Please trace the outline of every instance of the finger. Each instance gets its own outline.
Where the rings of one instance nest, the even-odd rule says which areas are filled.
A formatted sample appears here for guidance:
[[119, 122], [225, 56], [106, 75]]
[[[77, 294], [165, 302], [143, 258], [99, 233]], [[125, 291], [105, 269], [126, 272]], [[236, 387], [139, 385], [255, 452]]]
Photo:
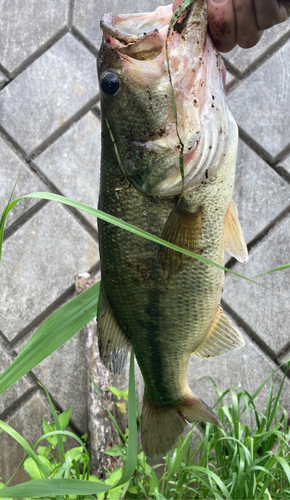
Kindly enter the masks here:
[[220, 52], [228, 52], [233, 49], [236, 44], [235, 18], [232, 0], [208, 0], [208, 22], [210, 34], [214, 44]]
[[270, 28], [275, 25], [285, 21], [289, 18], [290, 14], [290, 1], [284, 0], [267, 0], [267, 2], [264, 0], [255, 0], [254, 3], [257, 25], [262, 30]]
[[239, 46], [243, 48], [250, 48], [257, 44], [261, 37], [263, 33], [259, 28], [257, 24], [254, 7], [253, 0], [233, 0], [234, 9], [236, 22], [236, 39]]

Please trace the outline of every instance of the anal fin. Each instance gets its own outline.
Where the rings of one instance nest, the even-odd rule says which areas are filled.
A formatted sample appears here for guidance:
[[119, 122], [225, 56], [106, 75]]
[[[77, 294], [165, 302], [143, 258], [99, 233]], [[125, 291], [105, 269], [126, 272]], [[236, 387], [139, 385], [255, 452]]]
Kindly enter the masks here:
[[240, 262], [244, 263], [248, 261], [248, 252], [247, 247], [245, 242], [241, 225], [238, 216], [238, 212], [235, 204], [233, 200], [232, 200], [229, 206], [225, 219], [224, 236], [225, 248], [229, 254], [236, 258]]
[[[161, 238], [184, 249], [197, 253], [200, 251], [200, 247], [203, 211], [201, 207], [196, 207], [196, 211], [189, 211], [184, 203], [181, 200], [181, 203], [175, 206], [168, 218], [162, 233]], [[163, 269], [167, 270], [171, 273], [175, 273], [183, 270], [188, 263], [192, 262], [192, 258], [181, 253], [163, 246], [160, 248], [160, 258]]]
[[199, 346], [192, 354], [194, 357], [205, 358], [218, 356], [242, 347], [246, 344], [242, 336], [227, 316], [223, 313], [222, 308], [219, 307], [215, 317], [206, 336], [203, 341]]
[[123, 332], [115, 318], [105, 294], [103, 287], [101, 285], [101, 289], [99, 298], [97, 320], [97, 332], [100, 355], [103, 363], [105, 367], [114, 373], [121, 373], [124, 367], [127, 357], [130, 344], [129, 341]]

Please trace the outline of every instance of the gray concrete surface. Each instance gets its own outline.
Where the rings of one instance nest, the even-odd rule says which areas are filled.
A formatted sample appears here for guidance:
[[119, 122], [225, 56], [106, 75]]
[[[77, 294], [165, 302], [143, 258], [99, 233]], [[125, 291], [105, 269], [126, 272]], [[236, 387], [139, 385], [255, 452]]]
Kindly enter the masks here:
[[[96, 75], [96, 58], [101, 38], [98, 20], [104, 11], [126, 12], [153, 10], [160, 1], [101, 0], [10, 0], [0, 3], [0, 210], [4, 208], [21, 166], [22, 172], [15, 195], [42, 190], [60, 193], [96, 207], [99, 187], [100, 146], [99, 93]], [[240, 128], [240, 140], [235, 191], [235, 198], [249, 248], [250, 258], [246, 267], [228, 260], [228, 266], [250, 277], [289, 262], [290, 220], [290, 21], [268, 31], [256, 47], [248, 50], [236, 48], [226, 56], [229, 103]], [[14, 208], [7, 221], [7, 229], [0, 272], [0, 354], [1, 372], [5, 369], [19, 350], [45, 318], [74, 295], [74, 276], [87, 270], [97, 272], [99, 260], [97, 226], [94, 218], [62, 206], [37, 200], [26, 200]], [[261, 279], [267, 290], [228, 275], [223, 298], [225, 309], [244, 332], [247, 346], [242, 350], [213, 360], [191, 359], [189, 380], [193, 390], [210, 404], [214, 404], [216, 395], [209, 378], [213, 377], [221, 390], [240, 385], [250, 392], [255, 390], [279, 363], [290, 357], [290, 310], [289, 305], [290, 269]], [[38, 379], [47, 386], [59, 412], [75, 405], [70, 427], [80, 435], [87, 431], [84, 342], [79, 334], [0, 397], [0, 417], [15, 427], [31, 443], [41, 434], [41, 416], [50, 417], [49, 405], [37, 383]], [[3, 432], [0, 436], [0, 477], [6, 482], [23, 458], [21, 447]], [[282, 401], [290, 412], [290, 382], [288, 378]], [[15, 475], [14, 484], [29, 478], [24, 471]], [[259, 403], [262, 410], [266, 399], [265, 391], [260, 397]], [[120, 385], [127, 386], [126, 375], [121, 375]], [[281, 369], [276, 376], [276, 388], [282, 376]]]

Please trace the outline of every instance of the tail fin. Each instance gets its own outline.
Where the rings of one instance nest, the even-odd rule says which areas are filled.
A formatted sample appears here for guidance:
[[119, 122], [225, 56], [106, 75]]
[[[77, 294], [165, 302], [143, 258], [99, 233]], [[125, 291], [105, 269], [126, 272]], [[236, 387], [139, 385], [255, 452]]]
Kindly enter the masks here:
[[166, 454], [174, 445], [178, 437], [183, 432], [187, 422], [202, 421], [209, 422], [222, 428], [221, 422], [212, 410], [199, 398], [192, 393], [186, 398], [186, 402], [178, 407], [170, 408], [163, 407], [153, 402], [144, 393], [141, 426], [141, 432], [142, 444], [145, 454], [150, 458], [160, 458]]

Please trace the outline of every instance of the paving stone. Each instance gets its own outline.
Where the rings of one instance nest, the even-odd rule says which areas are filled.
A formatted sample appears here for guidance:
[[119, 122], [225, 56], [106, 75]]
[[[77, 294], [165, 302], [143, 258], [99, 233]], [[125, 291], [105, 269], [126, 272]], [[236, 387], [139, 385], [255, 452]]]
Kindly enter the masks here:
[[[11, 417], [6, 419], [6, 423], [8, 424], [23, 436], [31, 446], [42, 434], [42, 415], [48, 420], [50, 416], [50, 409], [48, 403], [38, 391], [27, 401]], [[20, 444], [5, 432], [0, 434], [0, 477], [2, 477], [2, 482], [7, 482], [20, 464], [26, 454], [25, 451]], [[21, 469], [16, 473], [9, 486], [12, 486], [29, 480], [29, 476], [22, 466]]]
[[[101, 130], [101, 126], [100, 121], [90, 112], [72, 127], [34, 161], [42, 171], [58, 188], [65, 196], [76, 200], [86, 204], [94, 208], [98, 206], [100, 168], [101, 144], [100, 138]], [[81, 212], [96, 228], [98, 220], [94, 216]]]
[[[47, 187], [13, 151], [0, 136], [0, 176], [1, 180], [0, 187], [0, 196], [1, 204], [0, 208], [1, 212], [8, 201], [22, 166], [21, 174], [18, 181], [13, 195], [13, 199], [25, 194], [38, 191], [47, 191]], [[6, 228], [20, 216], [26, 212], [31, 207], [36, 204], [39, 200], [35, 199], [25, 199], [18, 203], [8, 214], [5, 225]]]
[[[246, 345], [242, 348], [222, 356], [214, 358], [200, 359], [191, 357], [189, 368], [189, 385], [192, 391], [200, 397], [211, 407], [218, 401], [218, 395], [210, 379], [210, 376], [222, 392], [232, 387], [243, 388], [251, 394], [262, 384], [273, 371], [277, 369], [277, 365], [268, 358], [264, 353], [246, 334], [241, 328], [239, 328], [245, 339]], [[258, 409], [262, 411], [266, 408], [269, 385], [268, 383], [259, 394], [255, 400], [255, 404]], [[290, 382], [287, 378], [281, 398], [281, 403], [289, 413], [290, 409], [289, 393], [290, 389]], [[279, 372], [275, 375], [274, 394], [276, 395], [279, 389], [283, 376], [283, 372]], [[231, 402], [231, 398], [227, 398], [227, 403]]]
[[290, 362], [290, 346], [287, 350], [286, 348], [284, 355], [283, 353], [282, 356], [279, 357], [279, 364], [281, 363], [285, 363], [285, 364]]
[[253, 63], [268, 50], [271, 46], [281, 38], [284, 34], [289, 33], [290, 29], [290, 19], [284, 23], [280, 24], [273, 27], [271, 29], [265, 30], [262, 37], [257, 45], [249, 49], [242, 49], [241, 47], [237, 46], [230, 52], [224, 56], [227, 60], [239, 70], [243, 72]]
[[286, 157], [279, 165], [280, 166], [282, 166], [289, 174], [290, 172], [290, 155]]
[[233, 81], [235, 79], [233, 75], [227, 71], [226, 72], [226, 85], [227, 85]]
[[290, 348], [288, 349], [287, 349], [285, 353], [281, 356], [279, 358], [279, 363], [285, 363], [285, 364], [290, 362]]
[[6, 76], [0, 71], [0, 91], [2, 88], [8, 80]]
[[168, 5], [168, 0], [145, 0], [142, 2], [137, 2], [133, 0], [75, 0], [73, 24], [96, 48], [99, 48], [102, 40], [102, 33], [100, 27], [100, 20], [103, 14], [107, 12], [118, 13], [150, 12], [155, 10], [160, 5]]
[[228, 100], [230, 107], [237, 122], [249, 136], [259, 143], [271, 156], [276, 156], [289, 142], [290, 114], [289, 98], [290, 92], [290, 81], [289, 77], [290, 65], [289, 50], [290, 52], [290, 40], [284, 46], [263, 64], [248, 78], [229, 94]]
[[239, 143], [234, 193], [233, 197], [237, 206], [244, 235], [246, 242], [250, 241], [259, 233], [284, 209], [290, 204], [290, 193], [289, 184], [285, 181], [270, 167], [252, 150], [244, 143], [240, 139]]
[[[278, 356], [283, 347], [289, 342], [289, 330], [290, 314], [289, 303], [290, 281], [290, 268], [285, 270], [273, 273], [257, 278], [258, 281], [271, 289], [266, 289], [231, 275], [227, 274], [223, 298], [231, 307], [268, 346]], [[241, 274], [251, 277], [278, 267], [289, 262], [290, 220], [290, 215], [288, 215], [268, 233], [258, 245], [251, 250], [249, 260], [245, 267], [240, 264], [234, 265], [233, 270]]]
[[97, 95], [98, 89], [95, 59], [90, 52], [77, 41], [71, 34], [67, 34], [8, 85], [0, 93], [0, 122], [2, 126], [28, 154], [29, 154], [60, 127], [79, 110]]
[[6, 337], [10, 340], [51, 304], [74, 283], [75, 275], [89, 270], [99, 259], [98, 248], [96, 243], [66, 210], [62, 206], [51, 202], [40, 211], [25, 224], [4, 243], [0, 277], [0, 310], [6, 312], [0, 316], [0, 329]]
[[[71, 421], [84, 435], [87, 431], [87, 379], [85, 353], [85, 340], [80, 333], [72, 338], [33, 369], [33, 372], [41, 383], [49, 392], [53, 397], [57, 404], [64, 410], [74, 407], [71, 417]], [[29, 336], [16, 347], [17, 353], [28, 342]]]
[[30, 56], [62, 28], [67, 24], [69, 0], [30, 0], [28, 3], [21, 0], [3, 0], [0, 5], [0, 36], [1, 40], [0, 53], [0, 61], [5, 68], [11, 73], [24, 61]]
[[[0, 402], [0, 415], [5, 410], [11, 406], [19, 397], [32, 387], [32, 383], [26, 375], [18, 381], [1, 395]], [[12, 355], [7, 350], [3, 344], [0, 338], [0, 358], [1, 374], [5, 371], [14, 359]]]

